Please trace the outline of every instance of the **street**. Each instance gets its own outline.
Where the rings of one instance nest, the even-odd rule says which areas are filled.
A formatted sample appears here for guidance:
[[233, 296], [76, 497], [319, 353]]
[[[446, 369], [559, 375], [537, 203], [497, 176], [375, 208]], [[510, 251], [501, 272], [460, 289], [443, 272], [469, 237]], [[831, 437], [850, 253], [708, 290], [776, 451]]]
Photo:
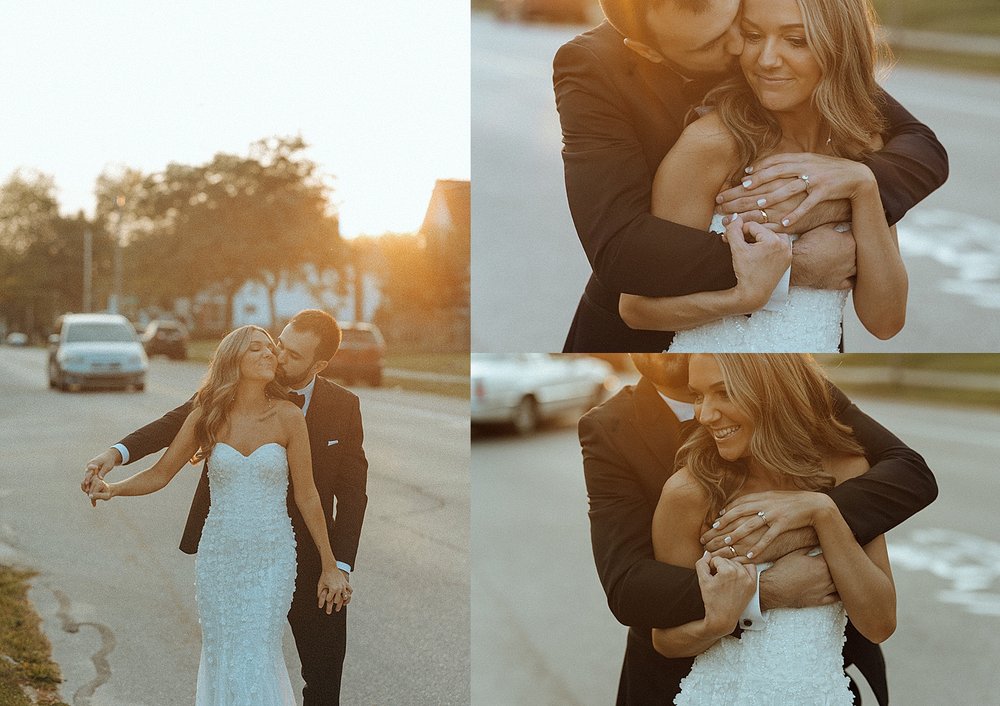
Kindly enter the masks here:
[[[205, 364], [152, 360], [146, 393], [114, 392], [59, 393], [46, 387], [44, 350], [0, 348], [0, 443], [5, 453], [0, 475], [0, 562], [19, 561], [39, 571], [31, 594], [64, 674], [63, 698], [74, 706], [155, 706], [193, 702], [201, 638], [194, 598], [194, 559], [177, 548], [200, 470], [186, 466], [164, 490], [146, 497], [119, 498], [93, 509], [79, 487], [86, 461], [119, 439], [187, 399], [204, 376]], [[367, 512], [352, 584], [355, 598], [350, 606], [343, 703], [417, 703], [462, 704], [469, 702], [469, 449], [467, 400], [399, 391], [357, 387], [365, 428], [365, 449], [369, 462]], [[290, 631], [286, 628], [285, 653], [297, 694], [302, 684]], [[149, 466], [143, 461], [112, 472], [118, 479]], [[234, 600], [239, 600], [239, 578], [234, 576]]]
[[[581, 455], [572, 419], [526, 439], [497, 432], [475, 436], [472, 455], [472, 603], [473, 704], [572, 704], [602, 706], [614, 702], [627, 632], [610, 613], [592, 561]], [[1000, 418], [991, 411], [855, 398], [860, 407], [925, 456], [938, 481], [940, 497], [929, 507], [887, 535], [897, 593], [898, 628], [883, 646], [893, 704], [995, 703], [995, 656], [1000, 648], [1000, 533], [995, 519], [997, 485], [995, 460], [1000, 450]], [[864, 704], [875, 703], [869, 692], [863, 692]]]
[[[551, 62], [557, 48], [584, 28], [504, 23], [477, 12], [472, 17], [473, 260], [472, 265], [472, 351], [560, 350], [590, 269], [569, 215], [563, 181], [560, 128], [551, 85]], [[993, 171], [1000, 158], [996, 127], [1000, 112], [1000, 79], [927, 69], [896, 67], [884, 85], [891, 94], [935, 131], [949, 153], [951, 174], [945, 185], [910, 212], [899, 225], [900, 246], [909, 271], [909, 306], [906, 327], [894, 338], [883, 343], [863, 330], [849, 303], [845, 323], [845, 348], [848, 352], [887, 351], [990, 351], [1000, 349], [1000, 328], [996, 324], [996, 311], [1000, 306], [1000, 220]]]

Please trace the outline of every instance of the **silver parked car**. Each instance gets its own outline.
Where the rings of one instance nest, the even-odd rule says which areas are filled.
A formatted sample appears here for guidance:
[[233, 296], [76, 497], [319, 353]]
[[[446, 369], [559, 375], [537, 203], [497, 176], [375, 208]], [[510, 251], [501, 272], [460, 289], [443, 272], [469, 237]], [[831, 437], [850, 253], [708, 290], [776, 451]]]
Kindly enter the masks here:
[[58, 318], [55, 331], [49, 338], [48, 375], [50, 387], [66, 391], [72, 387], [131, 387], [138, 391], [143, 391], [148, 367], [148, 358], [131, 323], [123, 316], [107, 314], [68, 314]]
[[600, 402], [619, 385], [611, 364], [588, 356], [566, 355], [555, 356], [541, 353], [517, 354], [489, 354], [473, 355], [471, 361], [471, 420], [472, 424], [501, 423], [511, 424], [521, 434], [534, 431], [543, 419], [570, 412], [581, 414]]

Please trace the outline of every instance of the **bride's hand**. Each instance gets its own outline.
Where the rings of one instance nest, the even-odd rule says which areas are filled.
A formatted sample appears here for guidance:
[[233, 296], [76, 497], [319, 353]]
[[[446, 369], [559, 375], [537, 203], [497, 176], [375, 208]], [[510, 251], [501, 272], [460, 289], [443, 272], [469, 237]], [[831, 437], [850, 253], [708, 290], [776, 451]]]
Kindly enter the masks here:
[[766, 491], [737, 498], [730, 507], [724, 508], [719, 518], [702, 538], [706, 545], [721, 537], [723, 544], [731, 546], [755, 531], [767, 526], [763, 534], [745, 553], [747, 560], [757, 557], [773, 540], [784, 532], [812, 526], [817, 511], [829, 507], [833, 502], [826, 494], [812, 491]]
[[96, 506], [97, 500], [110, 500], [114, 495], [114, 488], [102, 478], [95, 476], [90, 483], [90, 491], [88, 496], [93, 506]]
[[713, 558], [706, 552], [701, 559], [697, 561], [695, 567], [705, 607], [705, 624], [709, 632], [719, 637], [729, 634], [734, 630], [743, 611], [756, 589], [756, 567], [750, 564], [745, 565], [725, 558]]
[[350, 602], [352, 593], [348, 575], [340, 569], [336, 567], [323, 572], [320, 577], [317, 590], [319, 609], [325, 609], [326, 614], [331, 614], [334, 610], [338, 612]]
[[[745, 176], [743, 183], [720, 194], [716, 202], [728, 210], [740, 212], [783, 202], [798, 194], [805, 194], [805, 198], [790, 212], [781, 219], [782, 226], [792, 227], [814, 207], [821, 202], [828, 201], [849, 200], [855, 197], [861, 188], [874, 181], [874, 175], [863, 163], [848, 159], [810, 153], [790, 153], [767, 156], [752, 167], [753, 171]], [[762, 198], [765, 202], [763, 206], [757, 205], [757, 200]]]
[[[726, 228], [726, 238], [730, 245], [740, 302], [744, 302], [747, 314], [761, 308], [767, 303], [773, 290], [784, 273], [791, 265], [792, 253], [791, 242], [787, 235], [775, 233], [757, 223], [745, 223], [737, 215]], [[747, 242], [747, 235], [751, 238], [752, 242]]]

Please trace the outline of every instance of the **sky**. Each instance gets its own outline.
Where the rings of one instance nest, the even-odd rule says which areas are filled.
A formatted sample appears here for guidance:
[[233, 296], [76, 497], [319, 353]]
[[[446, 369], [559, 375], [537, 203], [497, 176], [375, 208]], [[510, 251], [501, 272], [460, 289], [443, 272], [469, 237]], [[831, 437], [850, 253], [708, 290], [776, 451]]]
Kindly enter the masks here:
[[343, 236], [417, 231], [421, 223], [436, 179], [470, 179], [470, 9], [467, 0], [324, 0], [295, 2], [185, 0], [15, 3], [6, 0], [0, 31], [0, 124], [4, 144], [0, 152], [0, 181], [21, 167], [52, 175], [63, 214], [94, 213], [94, 181], [102, 171], [123, 165], [149, 172], [162, 170], [169, 163], [203, 164], [219, 151], [247, 155], [251, 143], [268, 136], [300, 134], [310, 146], [306, 154], [331, 176]]

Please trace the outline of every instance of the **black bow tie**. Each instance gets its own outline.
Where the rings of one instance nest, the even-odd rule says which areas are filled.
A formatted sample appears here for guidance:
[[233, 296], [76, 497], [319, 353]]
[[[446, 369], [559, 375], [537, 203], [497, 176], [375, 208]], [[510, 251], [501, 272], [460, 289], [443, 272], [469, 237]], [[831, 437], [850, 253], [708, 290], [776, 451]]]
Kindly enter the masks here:
[[293, 392], [288, 392], [288, 399], [295, 404], [301, 409], [304, 407], [305, 402], [306, 398], [304, 394], [300, 394]]

